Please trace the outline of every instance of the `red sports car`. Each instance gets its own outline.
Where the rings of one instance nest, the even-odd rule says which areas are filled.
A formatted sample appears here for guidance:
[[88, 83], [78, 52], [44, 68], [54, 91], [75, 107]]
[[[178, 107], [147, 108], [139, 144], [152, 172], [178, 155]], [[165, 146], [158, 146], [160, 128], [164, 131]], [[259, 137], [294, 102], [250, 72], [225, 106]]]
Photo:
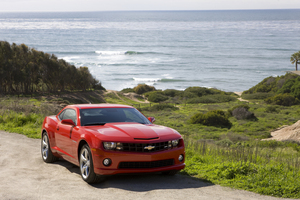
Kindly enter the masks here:
[[185, 167], [185, 155], [184, 142], [181, 136], [176, 130], [167, 127], [151, 124], [156, 119], [149, 117], [148, 119], [136, 109], [130, 106], [109, 104], [80, 104], [76, 105], [70, 105], [61, 110], [56, 116], [47, 116], [44, 120], [42, 130], [41, 151], [43, 160], [47, 163], [54, 162], [60, 157], [80, 167], [80, 172], [83, 180], [89, 183], [96, 182], [103, 175], [110, 175], [124, 173], [136, 173], [159, 172], [172, 175], [179, 171]]

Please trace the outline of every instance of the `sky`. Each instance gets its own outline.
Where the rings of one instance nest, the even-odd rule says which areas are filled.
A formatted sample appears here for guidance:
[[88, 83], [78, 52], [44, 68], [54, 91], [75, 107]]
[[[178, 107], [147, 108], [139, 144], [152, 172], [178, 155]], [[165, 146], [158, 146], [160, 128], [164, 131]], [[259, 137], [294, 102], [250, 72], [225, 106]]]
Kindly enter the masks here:
[[126, 11], [145, 10], [230, 10], [265, 9], [300, 9], [300, 0], [0, 0], [0, 12], [12, 12], [17, 11], [28, 12], [33, 11], [37, 12], [52, 11], [118, 11], [122, 10]]

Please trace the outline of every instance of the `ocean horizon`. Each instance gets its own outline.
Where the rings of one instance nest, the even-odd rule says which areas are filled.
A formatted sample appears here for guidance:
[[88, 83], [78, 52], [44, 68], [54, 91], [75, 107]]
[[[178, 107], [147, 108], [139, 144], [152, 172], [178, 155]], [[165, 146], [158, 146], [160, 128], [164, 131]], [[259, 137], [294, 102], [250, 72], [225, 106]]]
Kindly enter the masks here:
[[93, 76], [100, 80], [105, 89], [120, 90], [127, 88], [131, 88], [141, 83], [152, 85], [158, 89], [172, 89], [183, 90], [188, 87], [195, 86], [214, 88], [226, 91], [243, 91], [250, 88], [267, 77], [284, 75], [288, 71], [293, 71], [296, 67], [290, 63], [290, 56], [300, 50], [300, 9], [289, 9], [287, 10], [229, 10], [207, 11], [112, 11], [90, 12], [0, 12], [0, 40], [18, 44], [23, 43], [32, 48], [52, 54], [76, 66], [87, 66]]

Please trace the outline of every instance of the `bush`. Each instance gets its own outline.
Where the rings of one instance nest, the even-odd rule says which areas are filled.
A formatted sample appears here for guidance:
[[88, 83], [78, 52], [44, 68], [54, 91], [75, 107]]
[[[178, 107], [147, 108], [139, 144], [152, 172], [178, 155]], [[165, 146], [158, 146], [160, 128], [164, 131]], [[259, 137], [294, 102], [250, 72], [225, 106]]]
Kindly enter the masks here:
[[134, 92], [136, 91], [132, 88], [125, 88], [120, 91], [123, 93], [127, 93]]
[[228, 114], [231, 116], [233, 116], [237, 119], [239, 120], [244, 119], [252, 119], [257, 120], [257, 119], [254, 114], [255, 113], [253, 113], [247, 110], [251, 109], [250, 108], [249, 105], [245, 104], [242, 104], [238, 105], [228, 110]]
[[139, 85], [133, 88], [134, 92], [138, 94], [142, 94], [150, 91], [154, 91], [156, 90], [155, 87], [144, 84], [139, 84]]
[[231, 128], [232, 125], [227, 116], [226, 116], [224, 111], [220, 110], [212, 110], [214, 111], [210, 111], [205, 114], [201, 113], [198, 113], [193, 116], [192, 116], [190, 120], [192, 124], [201, 124], [209, 126], [222, 127], [227, 128]]
[[265, 100], [266, 103], [271, 104], [286, 106], [290, 106], [299, 104], [299, 100], [293, 96], [289, 94], [280, 94], [276, 95], [274, 97], [270, 97], [266, 99]]
[[266, 99], [266, 98], [274, 96], [276, 94], [270, 93], [255, 93], [253, 94], [243, 94], [242, 97], [244, 99], [252, 100], [253, 99]]
[[276, 109], [278, 108], [275, 106], [269, 106], [265, 108], [265, 112], [270, 113], [277, 113], [280, 111]]
[[152, 102], [160, 102], [170, 99], [161, 92], [150, 92], [152, 93], [148, 93], [148, 100]]
[[250, 108], [249, 105], [245, 104], [241, 104], [239, 105], [232, 107], [234, 108], [228, 109], [228, 113], [229, 113], [231, 117], [232, 115], [232, 111], [236, 109], [237, 108], [243, 107], [244, 108], [247, 110], [251, 109]]
[[232, 111], [232, 115], [237, 119], [239, 120], [246, 119], [256, 119], [254, 120], [258, 119], [253, 115], [255, 114], [249, 111], [244, 107], [239, 107], [237, 108]]
[[187, 103], [193, 104], [202, 103], [220, 103], [224, 102], [235, 101], [236, 99], [237, 98], [227, 95], [218, 94], [214, 95], [209, 95], [200, 97], [192, 98], [187, 100]]
[[169, 104], [157, 104], [155, 105], [154, 105], [147, 110], [151, 111], [155, 111], [168, 110], [179, 110], [179, 108]]
[[191, 87], [187, 88], [184, 92], [185, 93], [192, 93], [199, 97], [207, 95], [216, 94], [221, 92], [218, 92], [218, 90], [210, 89], [203, 87]]
[[287, 74], [279, 77], [268, 77], [253, 87], [243, 93], [244, 94], [264, 93], [276, 93], [279, 89], [283, 88], [286, 83], [290, 80], [296, 79], [298, 76], [294, 74], [288, 73]]
[[194, 93], [188, 91], [184, 91], [183, 94], [183, 98], [186, 99], [197, 98], [198, 96]]
[[163, 91], [165, 95], [170, 97], [181, 96], [183, 93], [183, 91], [181, 91], [173, 89], [168, 89]]
[[286, 82], [280, 90], [278, 90], [278, 93], [282, 94], [287, 93], [288, 93], [296, 98], [300, 99], [300, 77], [299, 77], [295, 79], [291, 79], [287, 81]]

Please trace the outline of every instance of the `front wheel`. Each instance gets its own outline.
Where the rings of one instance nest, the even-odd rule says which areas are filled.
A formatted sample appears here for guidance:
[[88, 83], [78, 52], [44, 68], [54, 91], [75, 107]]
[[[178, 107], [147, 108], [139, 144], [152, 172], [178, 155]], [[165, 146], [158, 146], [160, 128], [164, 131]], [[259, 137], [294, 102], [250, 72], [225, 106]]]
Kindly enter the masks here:
[[51, 150], [48, 136], [46, 132], [44, 132], [42, 136], [41, 145], [41, 152], [43, 161], [47, 163], [51, 163], [57, 160], [58, 158], [54, 156]]
[[90, 149], [88, 145], [84, 145], [81, 149], [80, 154], [80, 172], [82, 179], [88, 183], [93, 183], [97, 182], [98, 178], [96, 174], [94, 172], [92, 156]]

